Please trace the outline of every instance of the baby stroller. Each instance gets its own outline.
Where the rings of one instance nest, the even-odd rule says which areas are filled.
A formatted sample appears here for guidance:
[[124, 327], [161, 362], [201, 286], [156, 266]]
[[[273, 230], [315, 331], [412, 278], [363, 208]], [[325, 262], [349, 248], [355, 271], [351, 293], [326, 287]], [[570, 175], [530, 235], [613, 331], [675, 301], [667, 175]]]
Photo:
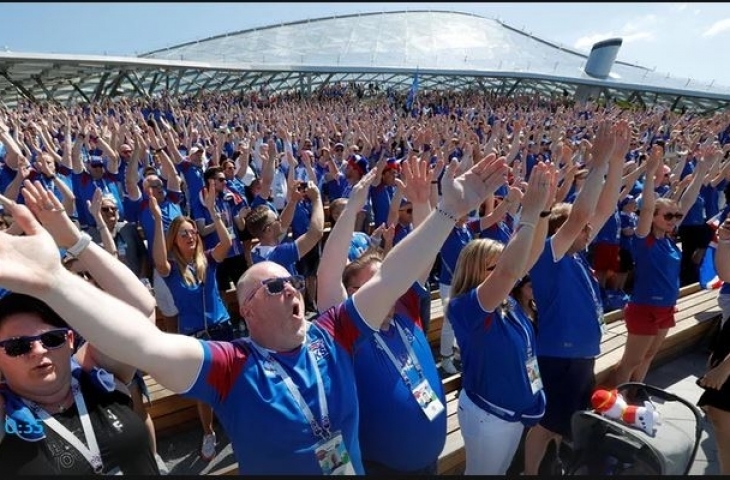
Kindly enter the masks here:
[[[564, 471], [564, 475], [687, 475], [694, 461], [699, 445], [702, 432], [702, 416], [698, 408], [686, 400], [656, 387], [641, 383], [625, 383], [616, 388], [630, 404], [643, 404], [643, 400], [648, 400], [656, 405], [677, 402], [682, 406], [678, 410], [685, 414], [688, 409], [692, 414], [688, 418], [674, 419], [662, 418], [653, 435], [649, 435], [644, 431], [606, 417], [592, 411], [580, 411], [573, 415], [571, 424], [572, 436], [572, 453]], [[677, 420], [682, 421], [686, 420], [693, 421], [695, 426], [694, 439], [678, 426]]]

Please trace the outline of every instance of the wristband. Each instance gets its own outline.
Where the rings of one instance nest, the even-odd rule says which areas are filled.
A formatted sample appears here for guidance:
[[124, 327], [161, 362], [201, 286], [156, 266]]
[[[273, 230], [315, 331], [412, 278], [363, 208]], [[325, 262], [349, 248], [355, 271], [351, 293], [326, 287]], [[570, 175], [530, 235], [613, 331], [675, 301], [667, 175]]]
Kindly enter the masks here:
[[92, 240], [90, 236], [85, 232], [81, 232], [79, 240], [72, 246], [66, 249], [66, 255], [72, 258], [77, 259], [84, 250], [88, 247]]
[[449, 219], [456, 223], [458, 219], [452, 214], [447, 212], [440, 207], [436, 207], [436, 212]]
[[519, 230], [523, 227], [530, 227], [534, 229], [535, 228], [535, 224], [530, 222], [521, 221], [518, 225], [517, 231], [518, 230]]

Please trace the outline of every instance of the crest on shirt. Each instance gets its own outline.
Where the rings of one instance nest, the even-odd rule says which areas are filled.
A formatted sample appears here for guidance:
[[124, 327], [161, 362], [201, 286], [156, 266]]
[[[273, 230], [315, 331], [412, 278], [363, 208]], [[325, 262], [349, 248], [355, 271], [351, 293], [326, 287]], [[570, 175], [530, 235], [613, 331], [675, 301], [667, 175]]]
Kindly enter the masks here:
[[322, 339], [315, 339], [310, 342], [308, 346], [309, 350], [314, 356], [314, 358], [318, 361], [328, 356], [328, 352]]

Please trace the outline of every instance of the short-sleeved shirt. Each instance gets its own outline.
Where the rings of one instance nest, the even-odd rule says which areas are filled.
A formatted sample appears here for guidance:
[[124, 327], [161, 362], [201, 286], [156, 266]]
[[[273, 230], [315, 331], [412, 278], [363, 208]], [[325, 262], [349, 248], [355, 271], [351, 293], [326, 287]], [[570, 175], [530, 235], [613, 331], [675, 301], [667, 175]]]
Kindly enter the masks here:
[[603, 311], [599, 285], [582, 253], [567, 254], [555, 261], [551, 235], [546, 241], [543, 251], [530, 272], [535, 300], [539, 314], [539, 327], [537, 337], [537, 355], [566, 358], [592, 358], [600, 353], [601, 323]]
[[266, 246], [258, 245], [251, 249], [251, 256], [253, 264], [265, 261], [271, 261], [280, 265], [287, 269], [291, 275], [297, 275], [296, 263], [300, 258], [298, 249], [295, 242], [285, 242], [275, 246]]
[[179, 312], [179, 332], [186, 335], [197, 332], [230, 319], [229, 313], [221, 297], [218, 287], [216, 276], [218, 264], [208, 250], [205, 253], [208, 264], [204, 283], [196, 282], [192, 285], [186, 284], [175, 260], [170, 260], [171, 267], [170, 274], [164, 280], [170, 291]]
[[[231, 342], [201, 341], [204, 352], [203, 362], [197, 378], [185, 395], [202, 401], [212, 406], [231, 440], [239, 469], [239, 474], [297, 474], [320, 475], [322, 471], [315, 456], [315, 445], [322, 439], [315, 435], [303, 412], [270, 362], [244, 339], [238, 339]], [[321, 418], [322, 406], [318, 400], [316, 368], [321, 376], [332, 433], [340, 431], [356, 474], [364, 474], [358, 435], [359, 406], [352, 357], [356, 342], [365, 341], [374, 331], [361, 319], [349, 297], [345, 302], [322, 313], [308, 328], [304, 345], [289, 352], [268, 352], [292, 378], [316, 420]]]
[[[386, 331], [380, 330], [372, 336], [356, 344], [354, 360], [358, 396], [360, 407], [360, 440], [363, 458], [400, 471], [412, 471], [422, 469], [436, 462], [445, 444], [447, 414], [446, 409], [431, 421], [427, 418], [401, 375], [401, 369], [414, 387], [426, 379], [445, 407], [446, 402], [442, 384], [428, 341], [422, 329], [420, 319], [420, 300], [429, 294], [422, 285], [414, 284], [398, 301], [392, 322]], [[418, 362], [421, 373], [409, 359], [408, 352], [398, 329], [403, 332]], [[376, 340], [375, 335], [381, 339], [399, 363], [397, 368]], [[383, 401], [384, 391], [388, 396], [387, 401]]]
[[631, 243], [633, 256], [635, 264], [634, 275], [634, 285], [630, 302], [644, 305], [663, 306], [674, 306], [678, 298], [680, 285], [679, 278], [681, 258], [681, 252], [673, 240], [667, 237], [657, 238], [651, 233], [645, 237], [634, 236]]
[[448, 306], [449, 312], [449, 319], [453, 327], [460, 350], [462, 362], [462, 388], [468, 392], [473, 393], [499, 407], [519, 413], [539, 414], [539, 410], [544, 410], [544, 401], [541, 389], [533, 393], [527, 368], [527, 361], [536, 357], [536, 338], [532, 324], [512, 298], [508, 297], [506, 304], [493, 311], [487, 311], [480, 305], [476, 287], [463, 294], [450, 299]]
[[479, 231], [479, 220], [472, 220], [461, 226], [455, 226], [452, 230], [442, 246], [440, 250], [441, 267], [439, 278], [441, 284], [450, 285], [459, 255], [462, 249], [473, 239]]

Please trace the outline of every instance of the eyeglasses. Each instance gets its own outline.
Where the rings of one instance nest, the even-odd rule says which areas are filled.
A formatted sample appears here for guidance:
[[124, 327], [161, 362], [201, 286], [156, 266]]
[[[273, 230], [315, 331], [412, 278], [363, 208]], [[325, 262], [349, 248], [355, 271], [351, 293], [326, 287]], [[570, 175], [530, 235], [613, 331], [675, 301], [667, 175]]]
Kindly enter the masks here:
[[6, 355], [10, 357], [16, 357], [28, 354], [32, 349], [32, 344], [37, 341], [40, 341], [44, 348], [48, 350], [56, 349], [62, 346], [66, 340], [69, 329], [54, 329], [35, 336], [26, 336], [16, 337], [0, 341], [0, 347], [4, 349]]
[[147, 185], [149, 186], [147, 187], [154, 189], [163, 189], [163, 184], [161, 183], [151, 183]]
[[91, 168], [102, 168], [103, 166], [103, 164], [90, 164]]
[[408, 208], [406, 209], [405, 209], [399, 210], [404, 213], [411, 214], [413, 213], [413, 208]]
[[666, 221], [670, 221], [674, 219], [679, 220], [683, 218], [685, 216], [681, 213], [666, 213], [662, 215], [663, 217]]
[[280, 294], [284, 291], [286, 283], [291, 284], [293, 288], [299, 291], [303, 290], [306, 284], [304, 276], [298, 275], [287, 277], [275, 277], [263, 280], [259, 286], [251, 292], [244, 302], [245, 304], [253, 298], [260, 288], [265, 287], [268, 294], [271, 295], [276, 295]]
[[187, 238], [191, 236], [196, 236], [199, 232], [195, 229], [188, 229], [184, 230], [180, 230], [178, 231], [178, 235], [182, 238]]
[[104, 206], [105, 207], [101, 207], [101, 211], [105, 213], [112, 213], [117, 211], [117, 209], [116, 207]]

